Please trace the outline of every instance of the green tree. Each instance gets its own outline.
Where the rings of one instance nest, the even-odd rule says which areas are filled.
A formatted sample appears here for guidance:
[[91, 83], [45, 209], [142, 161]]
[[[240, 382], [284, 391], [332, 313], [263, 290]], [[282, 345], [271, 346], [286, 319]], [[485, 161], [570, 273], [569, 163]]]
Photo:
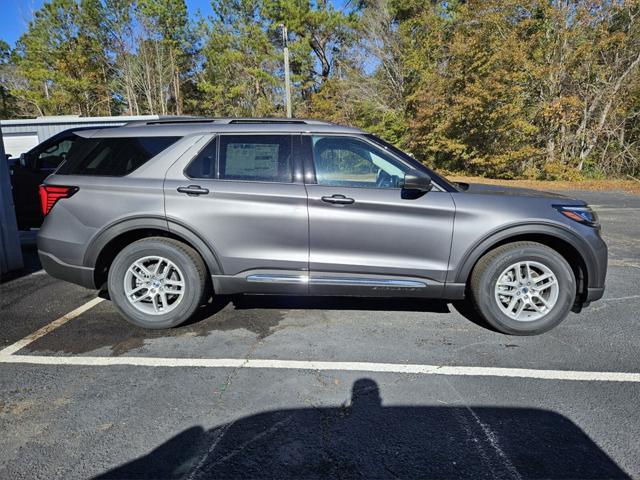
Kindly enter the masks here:
[[[184, 83], [189, 80], [194, 67], [194, 41], [188, 16], [187, 8], [184, 0], [138, 0], [138, 15], [139, 19], [146, 29], [153, 42], [157, 42], [168, 63], [167, 68], [169, 72], [168, 92], [163, 92], [165, 98], [169, 95], [174, 106], [174, 110], [177, 115], [182, 114], [184, 101], [182, 92]], [[160, 112], [167, 113], [167, 107], [163, 106]], [[168, 102], [160, 100], [161, 106]]]
[[206, 114], [228, 116], [266, 116], [282, 112], [282, 105], [278, 98], [280, 80], [278, 76], [280, 65], [269, 27], [261, 16], [261, 7], [251, 0], [212, 0], [214, 15], [209, 18], [209, 25], [203, 25], [206, 37], [206, 42], [202, 50], [203, 66], [198, 85], [201, 96], [200, 110]]
[[407, 38], [408, 77], [416, 80], [409, 88], [412, 144], [420, 158], [447, 169], [501, 177], [534, 176], [546, 178], [571, 177], [586, 168], [597, 171], [602, 162], [601, 148], [606, 139], [614, 135], [620, 138], [620, 126], [629, 122], [616, 116], [634, 114], [623, 107], [629, 104], [628, 90], [637, 77], [640, 63], [640, 45], [638, 41], [638, 1], [606, 2], [601, 1], [555, 2], [470, 0], [465, 2], [436, 3], [429, 8], [412, 10], [404, 7], [400, 28]]
[[322, 118], [365, 128], [410, 151], [422, 161], [445, 170], [504, 177], [572, 178], [581, 175], [638, 175], [640, 161], [640, 0], [360, 0], [352, 3], [323, 0], [212, 0], [210, 16], [193, 20], [183, 0], [47, 0], [37, 12], [14, 50], [0, 44], [0, 107], [6, 116], [42, 114], [195, 113], [211, 115], [271, 116], [284, 114], [284, 92], [281, 25], [288, 27], [295, 115]]
[[[297, 69], [303, 83], [303, 93], [309, 93], [309, 87], [319, 90], [325, 82], [329, 80], [335, 63], [347, 49], [353, 40], [353, 31], [357, 21], [357, 9], [335, 8], [333, 4], [325, 0], [308, 1], [290, 0], [263, 0], [262, 12], [271, 30], [275, 30], [282, 24], [286, 26], [292, 38], [291, 45], [293, 56], [299, 64]], [[315, 61], [302, 58], [312, 54]]]
[[515, 0], [500, 2], [500, 8], [489, 2], [469, 2], [448, 6], [448, 11], [434, 12], [444, 20], [432, 19], [444, 30], [438, 39], [447, 38], [446, 47], [438, 50], [439, 54], [435, 61], [417, 72], [419, 81], [412, 98], [415, 111], [413, 126], [415, 134], [414, 146], [418, 154], [449, 169], [503, 176], [517, 176], [523, 173], [529, 160], [540, 153], [533, 142], [537, 130], [530, 120], [530, 92], [524, 88], [529, 72], [526, 14]]
[[35, 14], [26, 33], [18, 40], [16, 48], [16, 64], [18, 72], [28, 83], [22, 88], [18, 88], [12, 92], [33, 106], [38, 114], [73, 114], [92, 115], [109, 113], [108, 97], [109, 93], [104, 81], [102, 66], [105, 54], [103, 46], [98, 39], [91, 35], [91, 30], [88, 26], [93, 20], [85, 15], [83, 5], [89, 5], [99, 0], [84, 0], [81, 4], [71, 0], [54, 0], [50, 3], [45, 3]]
[[363, 127], [399, 146], [406, 147], [408, 142], [408, 126], [407, 115], [409, 83], [405, 51], [405, 40], [401, 34], [396, 15], [397, 9], [390, 0], [372, 0], [366, 4], [355, 27], [355, 35], [358, 39], [349, 50], [348, 57], [350, 61], [342, 60], [341, 65], [345, 78], [342, 82], [346, 98], [335, 107], [348, 112], [349, 123]]
[[292, 82], [294, 86], [294, 111], [303, 115], [312, 113], [310, 105], [312, 95], [320, 91], [331, 78], [334, 66], [344, 52], [351, 39], [351, 34], [355, 19], [354, 12], [335, 9], [333, 5], [324, 1], [304, 2], [289, 0], [212, 0], [214, 14], [206, 27], [207, 39], [203, 51], [204, 63], [199, 88], [205, 99], [205, 111], [233, 113], [242, 112], [250, 114], [282, 114], [283, 76], [281, 26], [285, 24], [289, 31], [289, 45], [291, 56]]
[[14, 72], [14, 67], [12, 63], [10, 45], [0, 39], [0, 118], [11, 118], [17, 114], [17, 100], [11, 95], [9, 87], [11, 83]]

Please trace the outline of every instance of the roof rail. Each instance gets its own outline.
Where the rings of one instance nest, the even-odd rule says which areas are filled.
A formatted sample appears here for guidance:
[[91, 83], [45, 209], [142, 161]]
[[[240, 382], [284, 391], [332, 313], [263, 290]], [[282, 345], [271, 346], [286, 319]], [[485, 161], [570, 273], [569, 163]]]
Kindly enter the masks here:
[[314, 119], [294, 118], [271, 118], [268, 117], [264, 118], [232, 118], [218, 119], [221, 123], [236, 124], [332, 124], [329, 122]]
[[270, 117], [259, 118], [251, 117], [245, 118], [230, 118], [218, 119], [219, 121], [231, 124], [262, 124], [260, 123], [269, 124], [275, 123], [292, 124], [326, 125], [330, 125], [333, 123], [321, 120], [302, 118], [292, 118]]
[[258, 119], [244, 119], [240, 118], [238, 119], [229, 119], [229, 121], [224, 123], [233, 124], [306, 124], [306, 122], [302, 120], [292, 119], [274, 119], [270, 118]]
[[133, 126], [154, 125], [211, 123], [226, 124], [298, 124], [321, 125], [332, 125], [332, 123], [324, 121], [312, 119], [278, 118], [263, 118], [241, 117], [219, 118], [210, 118], [194, 116], [177, 116], [173, 117], [162, 117], [158, 119], [137, 121], [128, 122], [125, 127]]
[[172, 124], [205, 123], [212, 123], [216, 121], [213, 119], [207, 119], [203, 118], [201, 119], [185, 119], [163, 120], [153, 120], [144, 122], [144, 124], [149, 125]]
[[214, 119], [204, 117], [196, 116], [160, 116], [156, 119], [142, 120], [136, 120], [128, 122], [124, 125], [125, 127], [134, 126], [154, 125], [167, 124], [190, 123], [209, 123], [214, 121]]

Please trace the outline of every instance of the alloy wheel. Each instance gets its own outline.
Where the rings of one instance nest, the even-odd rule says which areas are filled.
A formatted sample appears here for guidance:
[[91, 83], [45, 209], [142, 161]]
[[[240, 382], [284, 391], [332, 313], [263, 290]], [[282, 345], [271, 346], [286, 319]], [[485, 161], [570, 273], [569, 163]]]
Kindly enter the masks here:
[[551, 269], [542, 263], [534, 261], [522, 261], [513, 264], [506, 268], [499, 276], [495, 286], [495, 299], [501, 311], [512, 319], [520, 321], [534, 321], [545, 317], [553, 308], [558, 300], [559, 286], [556, 276]]
[[124, 290], [127, 299], [132, 306], [145, 314], [158, 315], [165, 314], [175, 309], [183, 299], [185, 291], [185, 285], [184, 276], [178, 267], [169, 259], [159, 256], [146, 256], [133, 262], [126, 271], [124, 278]]

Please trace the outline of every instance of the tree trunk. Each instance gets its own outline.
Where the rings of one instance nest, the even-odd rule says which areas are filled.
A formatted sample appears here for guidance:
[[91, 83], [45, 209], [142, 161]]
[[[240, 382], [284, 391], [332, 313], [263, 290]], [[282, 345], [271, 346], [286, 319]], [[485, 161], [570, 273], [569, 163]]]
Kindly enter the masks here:
[[176, 115], [182, 115], [182, 103], [180, 87], [180, 77], [179, 70], [176, 64], [175, 57], [175, 52], [170, 48], [170, 57], [171, 69], [173, 76], [173, 91], [175, 102], [175, 109]]
[[546, 163], [549, 163], [554, 161], [555, 159], [556, 147], [555, 139], [555, 135], [551, 132], [550, 132], [547, 138], [547, 143], [546, 148], [547, 154]]
[[601, 134], [604, 125], [607, 119], [615, 98], [615, 96], [622, 86], [623, 83], [626, 78], [640, 63], [640, 52], [637, 56], [619, 77], [613, 86], [610, 92], [606, 93], [602, 92], [599, 96], [598, 101], [608, 95], [608, 98], [602, 110], [597, 124], [593, 129], [590, 135], [585, 135], [585, 142], [584, 142], [580, 152], [578, 170], [582, 170], [584, 162], [596, 145]]

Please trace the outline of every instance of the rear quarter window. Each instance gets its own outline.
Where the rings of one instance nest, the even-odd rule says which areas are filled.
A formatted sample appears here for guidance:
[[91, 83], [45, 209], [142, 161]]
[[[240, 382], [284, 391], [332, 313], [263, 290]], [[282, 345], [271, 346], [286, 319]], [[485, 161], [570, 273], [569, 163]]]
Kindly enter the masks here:
[[56, 174], [108, 176], [125, 176], [132, 172], [177, 141], [181, 137], [128, 137], [90, 138], [78, 137], [68, 153], [65, 161], [58, 170]]

